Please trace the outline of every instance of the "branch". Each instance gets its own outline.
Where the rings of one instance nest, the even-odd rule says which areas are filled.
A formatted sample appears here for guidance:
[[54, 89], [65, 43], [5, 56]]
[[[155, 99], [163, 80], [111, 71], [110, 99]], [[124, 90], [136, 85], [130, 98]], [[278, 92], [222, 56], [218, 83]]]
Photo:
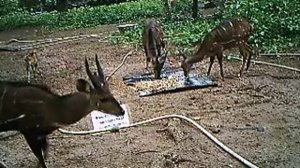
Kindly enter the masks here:
[[120, 68], [121, 68], [125, 62], [127, 58], [131, 55], [132, 55], [133, 50], [130, 51], [124, 56], [122, 61], [115, 70], [106, 77], [107, 82]]
[[[9, 46], [0, 46], [0, 51], [22, 51], [26, 50], [42, 48], [43, 47], [47, 47], [73, 41], [80, 40], [87, 38], [102, 38], [101, 34], [90, 34], [86, 35], [82, 35], [67, 37], [58, 38], [48, 39], [44, 39], [32, 41], [28, 40], [22, 40], [12, 39], [10, 40], [6, 43], [7, 45], [13, 43], [25, 43], [26, 45], [13, 47]], [[107, 39], [107, 37], [104, 38], [99, 40], [100, 41]], [[29, 44], [26, 44], [27, 43]]]
[[[261, 61], [257, 61], [251, 60], [251, 62], [255, 64], [259, 64], [273, 66], [275, 67], [282, 68], [298, 72], [300, 72], [300, 69], [295, 68], [282, 65], [278, 64], [270, 63]], [[237, 57], [230, 57], [233, 59], [242, 61], [242, 59]]]
[[260, 56], [300, 56], [300, 53], [259, 53]]
[[154, 150], [143, 150], [145, 151], [140, 151], [133, 153], [136, 155], [147, 153], [157, 153], [162, 151]]

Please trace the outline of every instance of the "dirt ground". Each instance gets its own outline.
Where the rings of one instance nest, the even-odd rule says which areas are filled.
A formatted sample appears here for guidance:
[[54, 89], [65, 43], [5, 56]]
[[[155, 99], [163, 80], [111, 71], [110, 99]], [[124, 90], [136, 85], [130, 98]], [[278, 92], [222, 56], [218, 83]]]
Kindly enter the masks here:
[[[122, 76], [129, 73], [142, 71], [145, 64], [143, 52], [139, 50], [129, 57], [124, 66], [115, 74], [110, 82], [110, 88], [117, 99], [129, 105], [132, 122], [135, 122], [167, 114], [182, 114], [194, 119], [225, 144], [239, 154], [260, 167], [299, 167], [300, 163], [300, 89], [300, 73], [258, 64], [252, 65], [242, 78], [237, 77], [241, 63], [237, 61], [224, 61], [225, 81], [221, 81], [218, 63], [214, 64], [212, 74], [219, 86], [208, 88], [140, 98], [134, 90], [122, 82]], [[243, 167], [243, 165], [214, 144], [200, 132], [184, 122], [170, 119], [156, 122], [139, 127], [122, 130], [118, 133], [107, 133], [100, 135], [75, 136], [62, 134], [56, 131], [49, 136], [49, 156], [46, 162], [49, 168], [68, 167], [76, 168], [105, 167], [110, 168], [173, 167], [192, 168], [209, 167]], [[134, 48], [128, 45], [110, 45], [106, 43], [100, 43], [95, 39], [88, 39], [44, 48], [38, 50], [39, 58], [39, 69], [42, 76], [38, 76], [38, 82], [46, 84], [55, 92], [59, 94], [66, 94], [75, 91], [75, 81], [79, 78], [87, 78], [84, 68], [84, 56], [88, 57], [91, 62], [97, 52], [105, 73], [109, 73], [121, 63], [123, 55]], [[9, 138], [0, 139], [0, 159], [11, 168], [26, 167], [36, 167], [37, 160], [21, 135], [17, 135]], [[36, 39], [71, 36], [80, 34], [101, 33], [105, 36], [116, 30], [110, 27], [100, 27], [91, 29], [82, 29], [71, 31], [62, 31], [49, 33], [31, 29], [24, 31], [24, 29], [0, 32], [0, 41], [5, 41], [12, 38], [25, 39]], [[23, 56], [28, 52], [0, 52], [0, 80], [26, 80], [26, 74]], [[268, 61], [300, 68], [300, 57], [284, 57], [262, 58], [256, 57], [255, 59]], [[70, 130], [87, 130], [92, 129], [90, 115], [79, 122], [64, 128]], [[206, 73], [209, 59], [197, 64], [199, 73]], [[174, 64], [177, 60], [172, 59]]]

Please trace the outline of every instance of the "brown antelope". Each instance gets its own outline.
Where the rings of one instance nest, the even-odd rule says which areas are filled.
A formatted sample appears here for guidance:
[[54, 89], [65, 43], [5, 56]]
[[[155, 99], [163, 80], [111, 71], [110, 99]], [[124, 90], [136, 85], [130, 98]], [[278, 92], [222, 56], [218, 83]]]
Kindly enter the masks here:
[[61, 126], [75, 123], [88, 114], [93, 110], [99, 110], [114, 115], [124, 115], [124, 111], [118, 102], [111, 93], [103, 72], [96, 55], [95, 57], [97, 69], [97, 73], [93, 73], [90, 71], [87, 59], [85, 57], [85, 65], [87, 74], [93, 85], [90, 85], [85, 79], [78, 79], [76, 85], [78, 92], [60, 96], [50, 91], [48, 87], [42, 85], [32, 84], [24, 82], [18, 82], [0, 81], [0, 132], [12, 130], [20, 131], [24, 136], [31, 149], [39, 161], [39, 166], [46, 168], [45, 160], [48, 146], [47, 135], [50, 134]]
[[38, 59], [36, 50], [32, 50], [31, 52], [24, 57], [24, 60], [26, 64], [27, 80], [28, 83], [30, 83], [31, 77], [31, 72], [32, 72], [34, 79], [36, 76], [36, 72], [38, 64]]
[[164, 35], [163, 31], [161, 27], [157, 21], [151, 19], [146, 21], [142, 35], [142, 37], [143, 45], [146, 56], [146, 69], [148, 69], [148, 65], [150, 61], [151, 61], [154, 73], [155, 80], [160, 78], [160, 74], [165, 62], [167, 55], [167, 53], [165, 47]]
[[250, 24], [247, 20], [240, 18], [234, 18], [234, 19], [223, 21], [219, 25], [206, 35], [204, 39], [200, 45], [198, 50], [195, 54], [189, 57], [184, 56], [184, 60], [182, 61], [181, 66], [183, 68], [184, 74], [187, 78], [191, 65], [195, 63], [199, 62], [206, 58], [210, 57], [210, 64], [208, 70], [207, 75], [211, 75], [210, 74], [211, 69], [214, 62], [215, 56], [217, 56], [220, 68], [220, 73], [223, 80], [224, 78], [223, 67], [222, 63], [223, 59], [223, 51], [231, 48], [238, 47], [239, 51], [243, 58], [242, 65], [239, 74], [241, 78], [243, 71], [247, 57], [248, 57], [246, 71], [250, 65], [250, 61], [252, 54], [252, 50], [247, 42], [249, 38], [252, 28]]

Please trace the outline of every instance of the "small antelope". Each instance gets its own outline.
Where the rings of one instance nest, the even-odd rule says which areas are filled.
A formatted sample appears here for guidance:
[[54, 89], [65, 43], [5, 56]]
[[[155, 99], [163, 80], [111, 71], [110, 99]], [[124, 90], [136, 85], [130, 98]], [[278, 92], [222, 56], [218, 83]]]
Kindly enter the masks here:
[[217, 56], [220, 68], [220, 73], [223, 80], [224, 78], [223, 67], [222, 63], [223, 59], [223, 51], [231, 48], [238, 47], [239, 51], [243, 58], [242, 65], [239, 74], [241, 78], [243, 71], [247, 57], [248, 57], [246, 71], [250, 65], [250, 61], [252, 54], [252, 50], [247, 42], [249, 38], [252, 28], [250, 24], [247, 20], [239, 18], [234, 18], [234, 19], [223, 21], [219, 25], [206, 35], [204, 39], [200, 45], [198, 50], [195, 54], [190, 57], [187, 57], [183, 55], [184, 59], [181, 64], [182, 69], [183, 67], [184, 74], [187, 78], [191, 65], [195, 63], [199, 62], [206, 58], [210, 57], [210, 64], [208, 70], [207, 75], [211, 75], [210, 74], [211, 69], [214, 62], [215, 56]]
[[24, 82], [20, 82], [0, 81], [0, 132], [12, 130], [20, 131], [24, 136], [31, 149], [39, 161], [39, 166], [46, 168], [45, 160], [48, 147], [47, 136], [60, 127], [77, 122], [88, 114], [93, 110], [98, 110], [109, 114], [118, 115], [124, 115], [124, 111], [118, 102], [111, 93], [108, 84], [105, 80], [104, 74], [96, 55], [95, 57], [97, 69], [97, 73], [93, 73], [90, 71], [87, 59], [85, 57], [85, 66], [87, 74], [93, 85], [90, 85], [85, 79], [78, 79], [76, 85], [78, 92], [73, 93], [61, 96], [51, 92], [49, 88], [43, 85], [32, 84]]
[[146, 56], [146, 68], [148, 71], [148, 65], [150, 61], [151, 61], [153, 68], [155, 80], [160, 78], [160, 74], [165, 62], [167, 55], [167, 53], [165, 47], [164, 34], [162, 29], [158, 22], [154, 20], [147, 20], [145, 24], [142, 36], [143, 45]]
[[31, 52], [24, 57], [24, 60], [26, 64], [27, 80], [28, 83], [30, 83], [31, 79], [31, 72], [32, 72], [34, 79], [36, 76], [36, 72], [38, 64], [38, 59], [36, 50], [32, 50]]

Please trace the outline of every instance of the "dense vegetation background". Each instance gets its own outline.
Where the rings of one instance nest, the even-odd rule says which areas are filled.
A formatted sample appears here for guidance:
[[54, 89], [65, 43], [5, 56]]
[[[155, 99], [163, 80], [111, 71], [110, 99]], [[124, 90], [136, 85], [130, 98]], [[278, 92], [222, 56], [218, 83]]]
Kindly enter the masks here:
[[138, 0], [134, 1], [122, 0], [116, 0], [112, 1], [104, 0], [89, 1], [69, 0], [43, 0], [39, 1], [27, 0], [0, 0], [0, 30], [4, 30], [27, 26], [42, 26], [47, 29], [51, 30], [64, 29], [72, 29], [84, 27], [92, 27], [105, 24], [116, 24], [128, 22], [138, 22], [137, 29], [130, 30], [111, 38], [111, 42], [127, 42], [140, 43], [142, 24], [145, 18], [154, 17], [161, 21], [167, 36], [168, 43], [176, 46], [191, 47], [201, 41], [205, 34], [223, 19], [242, 16], [248, 19], [253, 23], [254, 29], [251, 39], [251, 44], [262, 52], [278, 52], [288, 50], [300, 49], [300, 3], [296, 0], [230, 0], [221, 8], [220, 14], [214, 17], [202, 17], [200, 8], [198, 18], [192, 17], [192, 0], [177, 0], [171, 8], [172, 17], [166, 20], [163, 3], [161, 0]]

